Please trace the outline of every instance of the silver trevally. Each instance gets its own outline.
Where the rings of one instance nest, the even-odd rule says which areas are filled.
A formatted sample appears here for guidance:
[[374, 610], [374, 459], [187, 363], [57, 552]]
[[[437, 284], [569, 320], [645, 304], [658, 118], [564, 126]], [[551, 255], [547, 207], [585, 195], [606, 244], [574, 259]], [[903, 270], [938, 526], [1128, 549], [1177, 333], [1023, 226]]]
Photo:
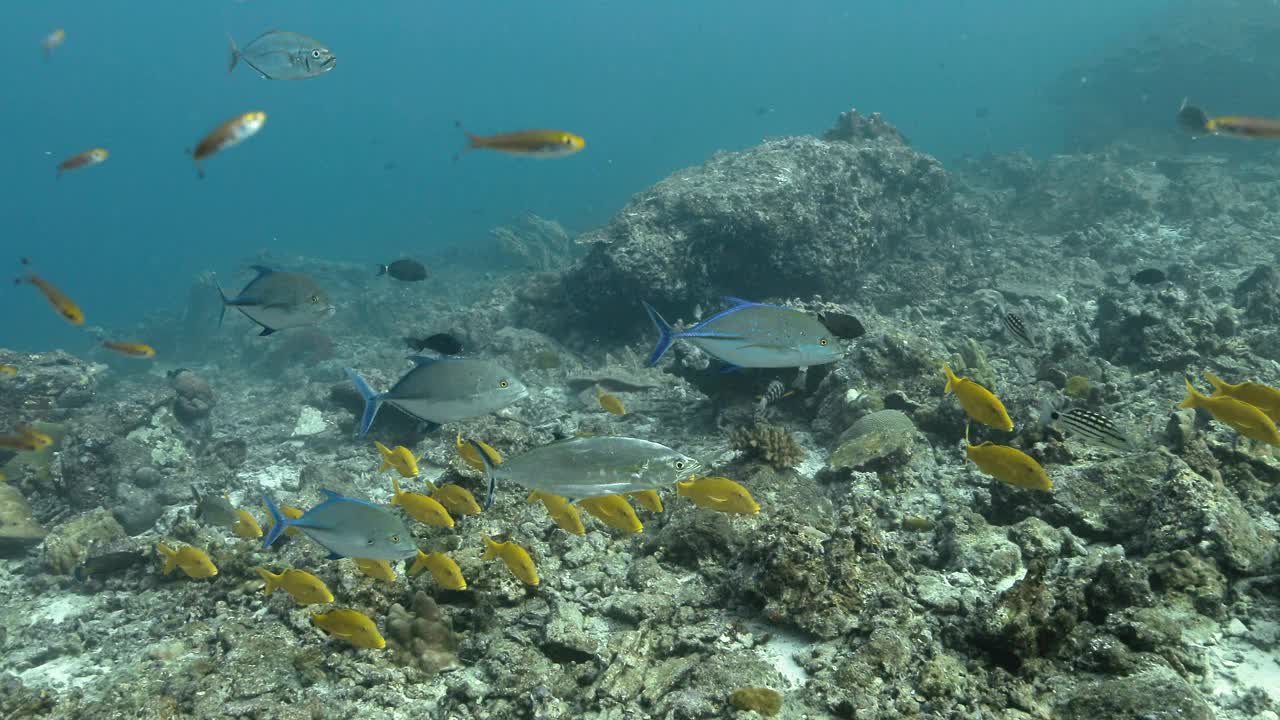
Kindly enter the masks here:
[[228, 298], [221, 286], [215, 281], [223, 303], [218, 325], [222, 325], [226, 306], [233, 306], [254, 322], [263, 327], [262, 336], [270, 335], [278, 330], [315, 324], [333, 316], [336, 310], [325, 291], [310, 277], [298, 273], [280, 272], [264, 266], [251, 266], [259, 274], [235, 298]]
[[487, 415], [529, 396], [526, 386], [508, 370], [492, 361], [473, 358], [436, 358], [413, 356], [415, 366], [386, 392], [377, 394], [354, 369], [347, 368], [346, 372], [366, 402], [358, 433], [363, 436], [367, 433], [382, 403], [388, 403], [420, 420], [438, 424]]
[[505, 460], [501, 465], [493, 466], [486, 452], [472, 441], [484, 463], [489, 486], [485, 507], [492, 505], [496, 480], [512, 481], [526, 488], [571, 499], [617, 494], [668, 487], [702, 470], [702, 465], [699, 461], [658, 443], [635, 438], [608, 436], [590, 436], [565, 439]]
[[345, 557], [393, 561], [415, 556], [417, 548], [411, 533], [401, 517], [387, 507], [366, 501], [344, 496], [329, 490], [322, 490], [326, 499], [296, 519], [285, 518], [270, 497], [262, 495], [272, 517], [273, 525], [263, 541], [263, 548], [269, 547], [289, 526], [295, 528], [331, 552], [330, 559]]
[[230, 56], [228, 73], [232, 72], [240, 60], [251, 67], [268, 80], [294, 80], [315, 77], [331, 70], [336, 66], [336, 56], [325, 46], [313, 38], [287, 31], [271, 30], [260, 35], [242, 49], [238, 48], [233, 38], [229, 34]]
[[654, 366], [676, 339], [685, 339], [712, 356], [734, 367], [763, 368], [806, 367], [834, 362], [843, 356], [829, 330], [815, 317], [794, 309], [727, 297], [733, 306], [686, 330], [676, 332], [648, 302], [643, 305], [660, 334], [657, 345], [646, 362], [646, 366]]

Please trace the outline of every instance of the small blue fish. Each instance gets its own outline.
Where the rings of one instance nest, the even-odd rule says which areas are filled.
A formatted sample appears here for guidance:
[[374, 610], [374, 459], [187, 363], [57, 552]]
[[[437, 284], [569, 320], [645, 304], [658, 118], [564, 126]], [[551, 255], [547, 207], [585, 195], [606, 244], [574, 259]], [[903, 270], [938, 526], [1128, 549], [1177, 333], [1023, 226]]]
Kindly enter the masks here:
[[366, 402], [358, 433], [361, 437], [367, 433], [383, 401], [424, 422], [441, 424], [486, 415], [527, 397], [528, 389], [509, 370], [491, 361], [474, 358], [435, 358], [416, 356], [409, 358], [416, 364], [386, 393], [376, 393], [355, 370], [348, 368], [346, 372]]
[[712, 356], [734, 367], [749, 368], [771, 368], [804, 367], [835, 362], [844, 355], [827, 328], [815, 317], [794, 309], [752, 302], [738, 298], [725, 297], [734, 306], [684, 331], [675, 331], [648, 302], [643, 305], [660, 334], [657, 345], [646, 362], [646, 366], [654, 366], [676, 339], [685, 339]]
[[261, 336], [270, 335], [278, 330], [316, 324], [334, 315], [336, 310], [325, 291], [310, 277], [297, 273], [276, 271], [264, 266], [251, 266], [259, 275], [247, 285], [237, 297], [229, 298], [215, 280], [223, 305], [219, 320], [220, 327], [228, 305], [234, 307], [262, 328]]
[[418, 550], [409, 529], [398, 515], [384, 506], [340, 495], [330, 490], [322, 490], [326, 499], [296, 519], [287, 519], [269, 496], [262, 496], [272, 516], [273, 525], [264, 539], [263, 548], [269, 547], [288, 527], [294, 527], [331, 552], [330, 559], [345, 557], [393, 561], [415, 556]]

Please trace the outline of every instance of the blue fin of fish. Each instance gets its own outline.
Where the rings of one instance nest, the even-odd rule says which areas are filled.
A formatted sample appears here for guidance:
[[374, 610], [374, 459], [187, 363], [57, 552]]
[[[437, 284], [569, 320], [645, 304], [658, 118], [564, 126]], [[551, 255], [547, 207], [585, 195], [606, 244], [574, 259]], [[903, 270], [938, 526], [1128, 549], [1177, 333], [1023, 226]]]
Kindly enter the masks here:
[[384, 395], [375, 392], [357, 372], [349, 367], [344, 370], [365, 401], [365, 406], [357, 433], [359, 437], [367, 434], [381, 406]]

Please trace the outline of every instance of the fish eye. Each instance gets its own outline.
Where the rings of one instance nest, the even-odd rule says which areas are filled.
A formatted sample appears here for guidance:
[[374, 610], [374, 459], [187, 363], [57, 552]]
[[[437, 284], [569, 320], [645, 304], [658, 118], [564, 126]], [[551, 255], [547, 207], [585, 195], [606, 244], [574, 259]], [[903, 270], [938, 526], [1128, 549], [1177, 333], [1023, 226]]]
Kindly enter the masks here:
[[685, 466], [685, 462], [682, 460], [677, 460], [674, 464], [675, 469], [682, 470]]
[[566, 135], [563, 139], [563, 143], [567, 145], [572, 145], [573, 141], [571, 137], [567, 136]]
[[318, 295], [314, 295], [310, 297], [310, 302], [314, 304], [320, 302], [320, 299]]
[[312, 57], [317, 59], [321, 57], [321, 53], [319, 49], [313, 49], [312, 53]]
[[367, 545], [372, 546], [376, 544], [376, 539], [371, 537], [367, 541]]
[[396, 544], [400, 543], [400, 537], [397, 535], [393, 535], [390, 539], [391, 543]]
[[509, 387], [509, 382], [505, 379], [501, 379], [498, 384], [500, 388], [505, 389]]
[[822, 346], [826, 346], [829, 344], [829, 340], [826, 338], [821, 338], [818, 343]]

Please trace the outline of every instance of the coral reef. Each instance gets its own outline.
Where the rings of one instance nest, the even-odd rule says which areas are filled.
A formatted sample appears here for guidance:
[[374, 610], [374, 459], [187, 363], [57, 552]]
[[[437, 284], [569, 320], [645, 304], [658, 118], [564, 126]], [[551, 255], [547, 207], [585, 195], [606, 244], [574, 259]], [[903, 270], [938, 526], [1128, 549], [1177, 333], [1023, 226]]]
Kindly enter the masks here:
[[433, 674], [456, 663], [457, 641], [450, 628], [447, 620], [434, 600], [424, 592], [419, 591], [414, 594], [409, 609], [398, 603], [389, 606], [386, 623], [388, 647], [398, 665], [415, 668], [427, 674]]
[[767, 424], [758, 424], [749, 428], [739, 428], [730, 433], [730, 443], [735, 450], [744, 451], [750, 458], [757, 458], [779, 470], [793, 467], [804, 460], [804, 449], [796, 440], [793, 434], [784, 428]]

